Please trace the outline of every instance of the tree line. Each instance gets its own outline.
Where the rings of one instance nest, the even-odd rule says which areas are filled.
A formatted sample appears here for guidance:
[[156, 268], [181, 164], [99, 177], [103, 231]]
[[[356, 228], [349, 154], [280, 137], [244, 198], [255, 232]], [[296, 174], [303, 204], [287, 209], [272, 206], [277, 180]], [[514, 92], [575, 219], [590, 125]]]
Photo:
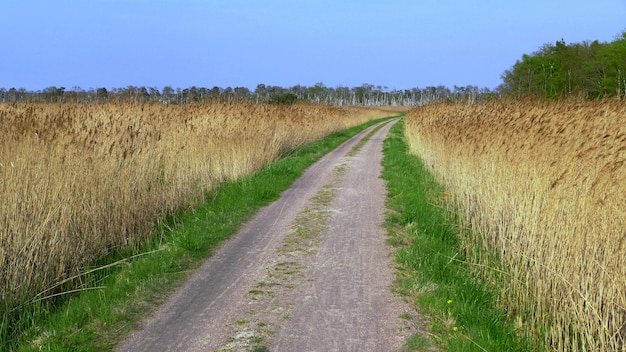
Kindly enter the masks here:
[[213, 102], [234, 103], [244, 102], [250, 103], [291, 104], [297, 101], [303, 101], [311, 103], [339, 105], [396, 106], [408, 106], [421, 105], [435, 101], [454, 101], [473, 102], [493, 96], [497, 93], [489, 89], [470, 85], [466, 86], [455, 86], [451, 89], [442, 85], [400, 90], [366, 83], [356, 87], [339, 86], [329, 87], [320, 82], [312, 86], [295, 85], [289, 88], [260, 84], [253, 91], [245, 87], [207, 88], [195, 86], [183, 89], [166, 86], [161, 89], [156, 87], [132, 86], [121, 88], [91, 88], [86, 90], [79, 87], [68, 88], [51, 86], [39, 91], [28, 91], [23, 88], [0, 88], [0, 102], [80, 102], [93, 103], [116, 102], [180, 104], [209, 103]]
[[503, 84], [497, 89], [502, 93], [519, 97], [533, 96], [550, 98], [566, 96], [581, 96], [588, 99], [599, 98], [614, 96], [621, 98], [626, 96], [626, 30], [610, 42], [588, 41], [567, 44], [562, 39], [553, 44], [545, 44], [537, 51], [529, 55], [527, 53], [502, 75]]

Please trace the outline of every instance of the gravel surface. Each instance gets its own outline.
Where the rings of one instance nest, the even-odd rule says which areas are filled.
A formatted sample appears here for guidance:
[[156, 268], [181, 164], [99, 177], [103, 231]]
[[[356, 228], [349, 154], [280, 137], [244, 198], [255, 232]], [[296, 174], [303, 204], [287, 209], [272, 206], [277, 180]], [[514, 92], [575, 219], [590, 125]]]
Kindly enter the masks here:
[[365, 144], [358, 144], [374, 127], [369, 128], [345, 143], [314, 164], [275, 202], [264, 208], [202, 266], [135, 332], [118, 347], [119, 351], [401, 351], [407, 338], [415, 332], [415, 322], [404, 317], [417, 315], [411, 307], [393, 294], [390, 287], [394, 279], [392, 250], [385, 244], [386, 234], [382, 227], [386, 194], [385, 183], [381, 178], [382, 142], [395, 120], [381, 127]]

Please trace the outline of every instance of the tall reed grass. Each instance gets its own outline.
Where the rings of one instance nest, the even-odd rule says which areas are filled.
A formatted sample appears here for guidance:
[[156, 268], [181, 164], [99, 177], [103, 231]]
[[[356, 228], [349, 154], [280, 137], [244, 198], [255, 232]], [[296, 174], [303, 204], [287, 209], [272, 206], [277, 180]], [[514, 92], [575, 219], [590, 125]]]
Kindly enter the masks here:
[[609, 101], [564, 101], [560, 102], [498, 101], [475, 105], [433, 104], [411, 110], [407, 115], [406, 134], [412, 152], [418, 155], [447, 188], [447, 202], [458, 216], [468, 259], [486, 282], [499, 284], [502, 289], [502, 301], [516, 319], [518, 327], [538, 339], [550, 351], [624, 351], [626, 335], [626, 176], [626, 106], [622, 100]]
[[85, 265], [115, 250], [150, 235], [156, 220], [181, 208], [194, 206], [203, 200], [207, 191], [220, 182], [239, 178], [258, 170], [288, 151], [329, 134], [388, 114], [383, 111], [360, 108], [343, 108], [309, 105], [279, 106], [257, 105], [197, 105], [61, 104], [0, 104], [0, 251], [0, 302], [16, 302], [35, 298], [40, 293], [82, 270]]

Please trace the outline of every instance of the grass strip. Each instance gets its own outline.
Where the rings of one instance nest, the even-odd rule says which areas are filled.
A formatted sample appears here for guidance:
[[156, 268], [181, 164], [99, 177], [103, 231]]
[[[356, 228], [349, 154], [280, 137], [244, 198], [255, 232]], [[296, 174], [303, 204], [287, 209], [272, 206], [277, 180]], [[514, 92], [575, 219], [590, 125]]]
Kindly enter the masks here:
[[474, 277], [470, 267], [464, 259], [457, 227], [445, 207], [444, 190], [426, 169], [418, 157], [409, 154], [403, 135], [403, 123], [397, 123], [391, 130], [384, 144], [384, 167], [383, 178], [387, 180], [389, 211], [386, 218], [390, 244], [395, 247], [398, 272], [395, 289], [417, 308], [430, 321], [432, 336], [414, 335], [407, 344], [407, 350], [425, 350], [436, 345], [451, 351], [528, 351], [534, 349], [521, 332], [517, 331], [505, 312], [497, 307], [497, 296], [496, 288], [486, 286]]
[[335, 133], [321, 140], [295, 150], [252, 176], [235, 181], [222, 183], [219, 187], [206, 195], [206, 202], [191, 211], [181, 212], [158, 222], [157, 231], [151, 239], [134, 245], [127, 251], [104, 259], [92, 268], [86, 268], [86, 274], [78, 278], [82, 283], [81, 292], [56, 295], [52, 298], [22, 305], [18, 311], [3, 312], [0, 322], [4, 327], [0, 336], [0, 351], [103, 351], [111, 349], [132, 330], [138, 327], [140, 320], [152, 311], [196, 268], [225, 240], [234, 233], [262, 207], [277, 199], [308, 167], [327, 153], [369, 126], [389, 118], [371, 121], [358, 127]]
[[347, 156], [354, 157], [370, 139], [375, 134], [387, 124], [381, 124], [373, 129], [365, 136], [348, 152]]

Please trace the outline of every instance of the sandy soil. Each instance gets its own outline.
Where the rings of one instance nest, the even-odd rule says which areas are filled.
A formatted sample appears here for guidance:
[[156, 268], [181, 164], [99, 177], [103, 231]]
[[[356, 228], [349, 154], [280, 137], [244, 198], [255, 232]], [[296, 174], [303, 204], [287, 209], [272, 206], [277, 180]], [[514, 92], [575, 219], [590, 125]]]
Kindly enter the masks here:
[[407, 337], [414, 333], [415, 322], [405, 317], [417, 315], [411, 307], [393, 294], [390, 287], [393, 281], [393, 256], [385, 243], [386, 235], [382, 225], [386, 192], [384, 182], [381, 178], [382, 142], [392, 124], [388, 123], [363, 145], [353, 149], [371, 128], [354, 137], [310, 167], [300, 179], [275, 202], [264, 208], [195, 273], [156, 313], [145, 321], [142, 328], [117, 347], [120, 351], [400, 351]]

